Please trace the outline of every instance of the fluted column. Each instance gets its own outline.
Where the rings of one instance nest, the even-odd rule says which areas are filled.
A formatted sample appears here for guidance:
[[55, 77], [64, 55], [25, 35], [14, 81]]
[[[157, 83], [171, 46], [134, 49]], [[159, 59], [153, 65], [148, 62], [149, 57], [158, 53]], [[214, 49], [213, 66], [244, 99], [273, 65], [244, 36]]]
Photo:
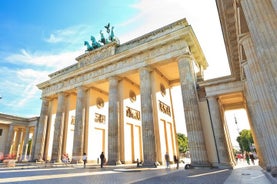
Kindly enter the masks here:
[[54, 134], [52, 150], [52, 155], [51, 159], [56, 162], [61, 162], [62, 152], [63, 133], [64, 122], [65, 114], [65, 94], [63, 93], [59, 93], [58, 96], [58, 102], [56, 115], [54, 127]]
[[[245, 82], [245, 95], [247, 102], [246, 106], [246, 110], [249, 120], [249, 124], [251, 129], [253, 133], [252, 134], [256, 149], [257, 155], [259, 159], [259, 165], [263, 167], [266, 167], [266, 163], [269, 159], [265, 160], [265, 153], [266, 155], [265, 150], [264, 145], [265, 147], [263, 132], [261, 131], [262, 125], [258, 122], [262, 122], [261, 120], [260, 107], [254, 99], [255, 98], [256, 98], [253, 90], [254, 90], [253, 83], [251, 82], [246, 81], [252, 79], [247, 79]], [[249, 73], [249, 67], [247, 63], [243, 66], [245, 74], [246, 73], [248, 73], [247, 76], [251, 76]]]
[[245, 73], [250, 94], [253, 98], [252, 102], [256, 102], [255, 109], [256, 114], [252, 114], [257, 120], [253, 120], [254, 126], [262, 128], [257, 130], [260, 136], [257, 137], [261, 143], [264, 142], [265, 144], [263, 151], [264, 159], [266, 166], [269, 170], [273, 167], [277, 167], [277, 157], [276, 159], [277, 151], [277, 137], [276, 139], [277, 131], [276, 123], [277, 115], [277, 109], [274, 102], [274, 95], [276, 98], [276, 95], [271, 93], [267, 81], [267, 74], [263, 71], [263, 67], [259, 60], [254, 46], [252, 40], [248, 34], [242, 39], [240, 41], [244, 48], [245, 53], [247, 58], [247, 67]]
[[34, 160], [35, 150], [36, 141], [37, 139], [36, 140], [37, 136], [38, 125], [39, 119], [38, 119], [35, 127], [31, 129], [31, 133], [33, 133], [32, 142], [30, 152], [30, 160]]
[[212, 97], [208, 97], [209, 109], [210, 107], [211, 121], [212, 125], [215, 139], [215, 142], [217, 150], [216, 149], [218, 156], [218, 166], [221, 167], [231, 167], [231, 165], [232, 165], [229, 157], [228, 156], [228, 148], [224, 132], [223, 124], [220, 111], [219, 105], [217, 100], [215, 96], [210, 96]]
[[46, 99], [42, 99], [42, 104], [40, 116], [37, 133], [36, 140], [35, 150], [34, 155], [34, 159], [39, 161], [43, 161], [42, 158], [42, 157], [44, 154], [45, 139], [46, 133], [46, 129], [48, 122], [48, 113], [49, 101]]
[[15, 132], [14, 127], [13, 125], [10, 125], [9, 130], [8, 137], [5, 147], [5, 155], [10, 154], [10, 151], [13, 145], [14, 137]]
[[206, 166], [210, 164], [208, 164], [207, 155], [204, 138], [200, 117], [199, 109], [198, 104], [198, 99], [196, 89], [196, 78], [193, 66], [193, 62], [189, 55], [184, 55], [178, 58], [178, 67], [179, 71], [182, 95], [186, 124], [188, 136], [190, 152], [191, 154], [191, 159], [192, 165], [197, 166]]
[[18, 158], [19, 155], [21, 157], [20, 149], [21, 145], [22, 135], [23, 133], [22, 128], [18, 128], [16, 135], [15, 141], [13, 149], [13, 153], [17, 156], [16, 158]]
[[118, 113], [119, 109], [118, 104], [119, 97], [118, 92], [118, 78], [116, 77], [111, 77], [109, 80], [109, 108], [108, 127], [108, 164], [113, 165], [117, 164], [121, 164], [120, 157], [120, 141], [119, 128], [120, 130], [119, 123], [119, 118]]
[[256, 0], [240, 0], [241, 6], [247, 22], [254, 48], [256, 53], [257, 59], [255, 62], [260, 66], [261, 72], [263, 72], [264, 80], [262, 82], [266, 85], [266, 89], [271, 96], [271, 100], [273, 105], [272, 110], [277, 113], [277, 96], [272, 94], [277, 94], [277, 71], [276, 73], [277, 64], [276, 60], [277, 56], [277, 14], [272, 5], [271, 0], [262, 0], [264, 1]]
[[28, 148], [29, 136], [29, 127], [26, 127], [24, 140], [23, 155], [23, 161], [27, 161], [27, 152]]
[[153, 112], [153, 107], [152, 90], [151, 73], [151, 69], [147, 68], [141, 68], [140, 71], [140, 82], [141, 104], [141, 116], [142, 130], [143, 148], [144, 164], [151, 165], [153, 165], [157, 161], [157, 150], [155, 142], [156, 142], [155, 137], [154, 125]]
[[180, 155], [179, 156], [179, 152], [178, 147], [179, 147], [178, 142], [178, 138], [176, 128], [176, 123], [174, 113], [174, 109], [172, 95], [172, 88], [170, 88], [169, 91], [170, 98], [170, 102], [172, 110], [173, 114], [172, 112], [173, 129], [173, 134], [172, 136], [174, 140], [174, 145], [173, 143], [174, 149], [174, 150], [173, 154], [177, 156], [178, 159]]
[[75, 125], [74, 131], [73, 146], [73, 162], [82, 162], [82, 158], [84, 145], [84, 135], [85, 117], [85, 113], [86, 109], [85, 108], [85, 104], [86, 92], [84, 87], [81, 86], [77, 88], [77, 101], [76, 106]]

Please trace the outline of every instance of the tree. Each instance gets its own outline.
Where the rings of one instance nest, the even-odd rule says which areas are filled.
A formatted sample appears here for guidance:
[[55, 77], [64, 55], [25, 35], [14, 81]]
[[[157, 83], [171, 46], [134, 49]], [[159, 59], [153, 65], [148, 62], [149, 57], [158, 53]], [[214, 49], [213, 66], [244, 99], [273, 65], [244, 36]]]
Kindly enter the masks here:
[[188, 138], [184, 135], [186, 134], [178, 133], [177, 132], [177, 137], [179, 148], [180, 155], [182, 153], [186, 153], [188, 150]]
[[239, 144], [241, 151], [244, 152], [242, 151], [247, 151], [247, 152], [251, 151], [251, 145], [254, 143], [252, 135], [250, 130], [247, 130], [246, 129], [242, 130], [239, 134], [241, 134], [236, 138], [238, 139], [236, 139]]

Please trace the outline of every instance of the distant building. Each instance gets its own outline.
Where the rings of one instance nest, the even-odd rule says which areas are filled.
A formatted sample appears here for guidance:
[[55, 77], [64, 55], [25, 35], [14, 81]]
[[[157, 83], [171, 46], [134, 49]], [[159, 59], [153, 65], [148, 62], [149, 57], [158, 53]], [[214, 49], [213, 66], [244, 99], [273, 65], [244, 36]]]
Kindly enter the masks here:
[[27, 161], [31, 160], [31, 156], [33, 155], [34, 149], [36, 132], [39, 119], [39, 117], [26, 118], [15, 116], [0, 113], [0, 152], [1, 156], [0, 160], [8, 157], [11, 158], [18, 159], [19, 155], [21, 160], [23, 160]]

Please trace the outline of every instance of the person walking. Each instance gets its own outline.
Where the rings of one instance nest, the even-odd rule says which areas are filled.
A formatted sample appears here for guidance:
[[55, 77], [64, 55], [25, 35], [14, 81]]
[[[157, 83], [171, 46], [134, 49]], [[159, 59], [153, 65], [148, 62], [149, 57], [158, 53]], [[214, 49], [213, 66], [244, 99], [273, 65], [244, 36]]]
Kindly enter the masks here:
[[82, 159], [84, 164], [84, 168], [86, 168], [87, 158], [87, 157], [86, 153], [83, 153], [83, 158]]
[[245, 158], [248, 165], [250, 165], [250, 161], [249, 154], [248, 152], [245, 152]]
[[101, 164], [101, 168], [103, 168], [103, 167], [105, 160], [104, 152], [103, 151], [100, 155]]
[[176, 169], [179, 169], [179, 160], [177, 156], [175, 154], [174, 156], [174, 161], [176, 165]]
[[169, 155], [166, 151], [165, 157], [166, 163], [167, 168], [169, 168]]
[[254, 154], [251, 152], [250, 151], [249, 157], [253, 165], [255, 165], [254, 159], [255, 161]]

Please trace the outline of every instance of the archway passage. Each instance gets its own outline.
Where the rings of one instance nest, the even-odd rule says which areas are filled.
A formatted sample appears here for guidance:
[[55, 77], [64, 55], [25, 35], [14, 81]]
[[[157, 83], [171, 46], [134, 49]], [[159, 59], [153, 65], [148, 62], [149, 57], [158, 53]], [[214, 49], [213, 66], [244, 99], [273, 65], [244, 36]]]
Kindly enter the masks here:
[[218, 100], [220, 107], [221, 114], [222, 118], [222, 122], [225, 140], [227, 147], [231, 163], [234, 165], [238, 164], [236, 156], [238, 153], [244, 157], [247, 155], [252, 154], [257, 155], [256, 151], [256, 147], [253, 140], [253, 142], [249, 140], [249, 149], [242, 148], [244, 147], [238, 143], [237, 138], [241, 135], [242, 131], [250, 131], [254, 139], [256, 136], [254, 131], [252, 131], [251, 126], [250, 117], [248, 116], [248, 112], [246, 104], [246, 101], [244, 97], [243, 92], [234, 92], [231, 93], [219, 95]]

